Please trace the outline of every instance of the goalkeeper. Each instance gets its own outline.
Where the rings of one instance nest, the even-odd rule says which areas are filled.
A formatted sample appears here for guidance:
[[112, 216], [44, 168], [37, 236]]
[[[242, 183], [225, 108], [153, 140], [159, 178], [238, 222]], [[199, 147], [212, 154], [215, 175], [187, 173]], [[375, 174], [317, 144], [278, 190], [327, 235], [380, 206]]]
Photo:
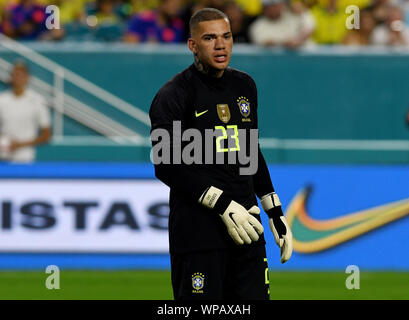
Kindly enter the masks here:
[[[229, 67], [233, 43], [229, 20], [224, 13], [215, 9], [206, 8], [198, 11], [190, 18], [190, 37], [187, 44], [194, 57], [194, 63], [166, 83], [155, 96], [150, 109], [151, 135], [156, 177], [170, 187], [169, 242], [170, 246], [172, 287], [175, 299], [269, 299], [268, 269], [263, 231], [256, 196], [260, 198], [263, 209], [269, 217], [269, 225], [281, 250], [281, 263], [287, 262], [292, 252], [292, 235], [283, 215], [280, 201], [272, 185], [267, 166], [257, 141], [257, 171], [253, 174], [242, 175], [238, 162], [211, 163], [205, 162], [189, 164], [175, 160], [187, 144], [180, 136], [188, 129], [196, 129], [203, 140], [202, 146], [206, 146], [206, 130], [211, 129], [218, 135], [212, 141], [212, 157], [220, 155], [225, 159], [246, 146], [249, 151], [251, 129], [257, 129], [257, 91], [255, 83], [248, 74]], [[169, 163], [157, 161], [161, 155], [173, 160]], [[239, 131], [246, 133], [245, 140], [239, 135]], [[158, 132], [169, 133], [159, 138]], [[175, 130], [177, 123], [181, 129], [179, 133]], [[201, 156], [207, 159], [205, 149]], [[168, 144], [170, 148], [157, 148]]]

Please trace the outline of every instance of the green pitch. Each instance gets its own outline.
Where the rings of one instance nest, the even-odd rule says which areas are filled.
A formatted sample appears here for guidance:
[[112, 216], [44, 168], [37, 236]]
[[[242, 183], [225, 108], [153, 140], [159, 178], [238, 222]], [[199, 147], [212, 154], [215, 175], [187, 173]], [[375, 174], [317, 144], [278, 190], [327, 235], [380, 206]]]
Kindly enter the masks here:
[[[44, 272], [0, 272], [0, 299], [119, 299], [153, 300], [166, 299], [172, 299], [172, 295], [170, 283], [170, 271], [114, 271], [110, 272], [98, 271], [60, 271], [60, 290], [48, 290], [45, 285], [48, 274]], [[271, 299], [409, 299], [409, 273], [397, 272], [367, 272], [360, 270], [360, 290], [346, 290], [345, 281], [348, 275], [342, 272], [270, 272], [270, 281]]]

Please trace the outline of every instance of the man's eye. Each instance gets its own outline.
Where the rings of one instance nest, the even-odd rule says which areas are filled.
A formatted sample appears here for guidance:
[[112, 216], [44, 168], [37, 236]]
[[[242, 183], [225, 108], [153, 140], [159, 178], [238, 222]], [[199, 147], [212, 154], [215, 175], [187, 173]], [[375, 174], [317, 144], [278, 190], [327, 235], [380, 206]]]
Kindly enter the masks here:
[[229, 35], [225, 35], [225, 39], [227, 39], [231, 38], [231, 34], [227, 34]]
[[209, 35], [208, 37], [204, 37], [205, 40], [208, 41], [212, 39]]

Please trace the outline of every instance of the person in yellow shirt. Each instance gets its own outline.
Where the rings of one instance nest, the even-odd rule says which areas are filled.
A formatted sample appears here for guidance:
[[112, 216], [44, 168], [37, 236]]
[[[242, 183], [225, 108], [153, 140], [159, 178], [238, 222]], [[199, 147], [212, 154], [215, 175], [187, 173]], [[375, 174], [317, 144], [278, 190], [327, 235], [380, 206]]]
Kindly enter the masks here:
[[71, 23], [73, 22], [80, 21], [85, 19], [85, 8], [86, 4], [94, 1], [90, 0], [72, 0], [68, 1], [60, 0], [38, 0], [38, 2], [44, 5], [54, 5], [58, 6], [60, 13], [60, 20], [61, 24]]
[[14, 5], [18, 4], [19, 1], [17, 0], [11, 0], [7, 1], [0, 1], [0, 23], [2, 22], [3, 18], [3, 14], [4, 14], [6, 9]]
[[314, 18], [315, 18], [316, 26], [315, 30], [312, 36], [313, 41], [319, 44], [336, 44], [342, 42], [348, 30], [345, 25], [346, 18], [345, 11], [338, 8], [337, 4], [337, 0], [329, 0], [327, 4], [322, 5], [324, 1], [320, 1], [322, 4], [315, 5], [311, 10], [311, 12]]
[[235, 0], [235, 1], [243, 10], [246, 15], [251, 16], [257, 16], [261, 14], [263, 10], [263, 5], [261, 0]]
[[346, 7], [350, 5], [355, 5], [360, 8], [364, 8], [370, 4], [370, 0], [318, 0], [316, 5], [311, 8], [311, 10], [316, 22], [316, 27], [312, 37], [313, 41], [319, 44], [337, 44], [342, 43], [349, 31], [346, 27], [346, 21], [349, 15], [345, 11]]
[[361, 9], [365, 8], [371, 5], [373, 1], [374, 0], [338, 0], [337, 3], [337, 7], [340, 9], [346, 10], [344, 9], [351, 5], [353, 5], [358, 7]]
[[121, 18], [117, 12], [116, 11], [115, 4], [113, 0], [99, 0], [95, 2], [97, 3], [96, 10], [97, 8], [95, 15], [99, 24], [106, 25], [110, 25], [117, 24], [121, 22]]

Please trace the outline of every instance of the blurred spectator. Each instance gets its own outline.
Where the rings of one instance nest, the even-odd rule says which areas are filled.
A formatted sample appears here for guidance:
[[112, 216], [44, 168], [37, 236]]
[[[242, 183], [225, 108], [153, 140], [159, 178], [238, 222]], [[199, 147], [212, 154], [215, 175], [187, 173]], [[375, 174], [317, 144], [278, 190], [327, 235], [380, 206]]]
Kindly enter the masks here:
[[45, 24], [46, 18], [45, 7], [36, 3], [34, 0], [20, 0], [14, 5], [5, 8], [3, 14], [3, 19], [1, 25], [1, 31], [6, 35], [13, 38], [23, 40], [33, 40], [38, 38], [43, 33], [47, 31]]
[[409, 27], [405, 25], [404, 21], [403, 12], [401, 8], [397, 7], [389, 7], [388, 10], [386, 20], [384, 24], [382, 24], [375, 28], [371, 38], [371, 43], [378, 45], [388, 45], [392, 46], [401, 45], [409, 45]]
[[3, 158], [10, 161], [17, 162], [32, 162], [35, 158], [35, 151], [34, 146], [48, 142], [50, 138], [50, 115], [45, 101], [42, 96], [31, 90], [26, 88], [29, 77], [29, 72], [26, 65], [21, 62], [14, 64], [10, 80], [11, 90], [4, 92], [0, 94], [0, 142]]
[[146, 11], [137, 15], [129, 21], [128, 28], [125, 37], [125, 41], [130, 43], [147, 42], [152, 42], [175, 43], [180, 42], [184, 40], [184, 22], [177, 16], [180, 12], [182, 3], [181, 0], [160, 0], [160, 4], [156, 10]]
[[311, 9], [316, 22], [316, 28], [313, 34], [313, 39], [316, 43], [321, 44], [337, 44], [342, 43], [347, 34], [348, 30], [345, 25], [347, 15], [345, 13], [345, 9], [337, 5], [337, 0], [329, 0], [327, 1], [322, 1]]
[[215, 8], [219, 10], [223, 10], [224, 6], [226, 2], [226, 0], [198, 0], [197, 2], [203, 6], [204, 7], [208, 7]]
[[121, 12], [120, 13], [121, 4], [114, 0], [97, 0], [92, 4], [93, 6], [88, 11], [88, 15], [86, 19], [86, 23], [91, 29], [95, 40], [104, 41], [116, 41], [121, 39], [124, 31]]
[[234, 1], [230, 1], [226, 3], [223, 11], [228, 17], [230, 21], [231, 29], [234, 43], [248, 43], [249, 39], [247, 30], [248, 26], [248, 22], [241, 7]]
[[308, 10], [304, 7], [302, 3], [298, 2], [296, 6], [289, 7], [283, 2], [279, 0], [263, 0], [264, 7], [263, 10], [263, 15], [255, 20], [250, 26], [249, 35], [252, 42], [259, 45], [271, 46], [278, 45], [285, 46], [291, 48], [295, 48], [303, 45], [312, 33], [315, 25], [314, 21]]
[[180, 14], [181, 19], [182, 19], [185, 26], [186, 26], [184, 34], [184, 40], [188, 39], [190, 35], [189, 24], [190, 19], [193, 14], [199, 10], [204, 8], [209, 7], [215, 8], [221, 11], [223, 11], [224, 10], [225, 0], [187, 0], [184, 5]]
[[360, 11], [360, 29], [353, 29], [349, 31], [343, 41], [344, 44], [349, 45], [359, 45], [357, 46], [365, 45], [369, 45], [372, 33], [376, 25], [376, 23], [371, 11], [366, 9]]
[[157, 8], [159, 4], [159, 0], [130, 0], [129, 3], [131, 5], [132, 11], [135, 14], [150, 10], [153, 10]]
[[253, 17], [257, 16], [261, 14], [262, 14], [263, 9], [263, 5], [261, 0], [235, 0], [235, 1], [243, 10], [245, 15]]
[[373, 0], [338, 0], [337, 3], [337, 7], [340, 9], [345, 11], [345, 10], [348, 6], [353, 5], [358, 7], [361, 9], [367, 8], [369, 6], [375, 1]]
[[376, 24], [381, 24], [386, 22], [389, 8], [390, 6], [390, 0], [373, 0], [373, 2], [371, 6], [370, 6], [372, 13], [373, 16], [376, 22]]
[[[302, 2], [306, 7], [310, 9], [316, 5], [318, 0], [302, 0]], [[295, 0], [296, 2], [298, 0]], [[289, 1], [294, 1], [292, 0]]]
[[404, 15], [404, 20], [405, 24], [409, 26], [409, 0], [399, 0], [398, 5], [402, 8]]
[[[58, 40], [62, 39], [84, 41], [90, 40], [117, 41], [123, 39], [129, 43], [148, 42], [179, 43], [189, 38], [188, 22], [193, 13], [204, 7], [213, 7], [225, 12], [229, 17], [235, 43], [255, 43], [261, 45], [277, 45], [289, 48], [297, 48], [313, 41], [318, 44], [335, 44], [358, 45], [376, 44], [383, 45], [409, 45], [407, 30], [409, 26], [409, 0], [69, 0], [0, 0], [0, 32], [19, 40]], [[45, 10], [46, 5], [55, 5], [59, 7], [61, 29], [47, 30], [45, 24], [47, 17]], [[348, 15], [344, 9], [351, 4], [360, 7], [360, 29], [349, 30], [344, 26]]]
[[0, 24], [3, 19], [3, 14], [6, 9], [11, 7], [17, 4], [19, 0], [10, 0], [8, 1], [0, 1]]
[[293, 0], [295, 1], [290, 1], [289, 6], [290, 11], [293, 15], [298, 16], [298, 20], [301, 21], [300, 32], [299, 37], [289, 46], [295, 47], [299, 46], [308, 41], [309, 41], [315, 29], [315, 24], [316, 26], [315, 20], [309, 8], [305, 5], [303, 1], [299, 0]]
[[113, 0], [97, 0], [96, 3], [96, 9], [95, 16], [99, 25], [110, 24], [116, 24], [122, 21], [120, 16], [116, 11], [115, 5], [115, 1]]
[[188, 0], [184, 7], [185, 7], [185, 11], [189, 14], [189, 18], [195, 13], [199, 10], [207, 7], [210, 8], [215, 8], [221, 11], [223, 11], [224, 8], [227, 1], [225, 0]]
[[190, 36], [189, 24], [190, 18], [195, 12], [205, 7], [204, 2], [205, 1], [195, 0], [187, 0], [181, 11], [180, 16], [183, 22], [185, 27], [184, 30], [184, 34], [183, 38], [185, 42]]
[[45, 6], [48, 5], [54, 5], [58, 6], [60, 15], [60, 21], [62, 25], [69, 23], [83, 21], [85, 20], [85, 9], [87, 4], [94, 0], [72, 0], [68, 1], [64, 0], [40, 0], [42, 1], [37, 1]]
[[0, 23], [1, 23], [3, 19], [3, 15], [6, 10], [18, 4], [19, 0], [9, 0], [7, 1], [0, 1]]

